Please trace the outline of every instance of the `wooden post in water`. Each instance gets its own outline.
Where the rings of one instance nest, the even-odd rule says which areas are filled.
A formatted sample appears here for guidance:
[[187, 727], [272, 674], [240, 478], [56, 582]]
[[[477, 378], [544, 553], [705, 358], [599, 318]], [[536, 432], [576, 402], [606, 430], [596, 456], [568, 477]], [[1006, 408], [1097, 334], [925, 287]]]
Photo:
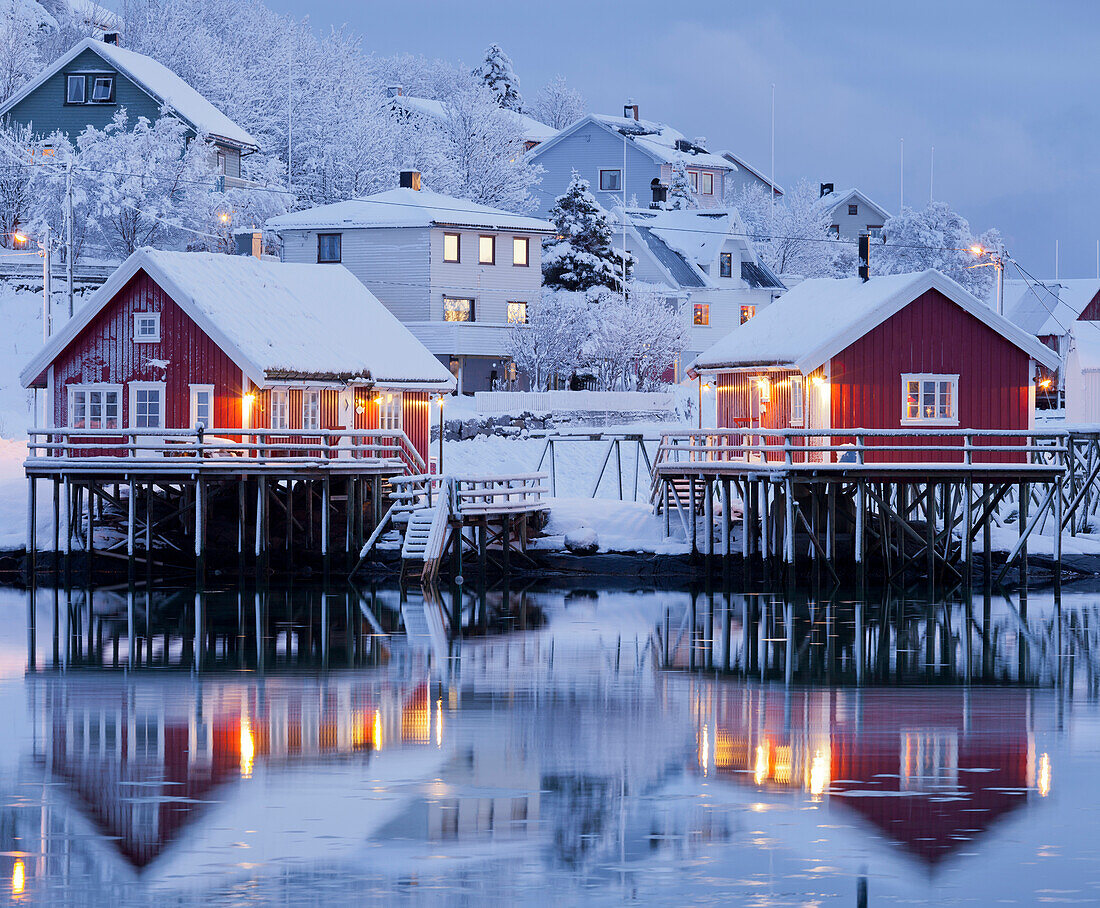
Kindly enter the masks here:
[[53, 525], [53, 552], [54, 562], [53, 569], [55, 590], [60, 572], [61, 549], [60, 542], [60, 481], [55, 478], [52, 483]]
[[28, 478], [27, 548], [27, 554], [29, 569], [29, 579], [32, 591], [35, 583], [37, 571], [37, 541], [36, 537], [37, 521], [37, 480], [33, 476]]
[[1023, 542], [1019, 552], [1020, 564], [1020, 584], [1026, 586], [1027, 580], [1027, 547], [1026, 538], [1028, 519], [1028, 510], [1030, 491], [1030, 485], [1025, 482], [1020, 482], [1019, 488], [1018, 526], [1020, 537]]
[[195, 482], [195, 509], [194, 544], [196, 564], [196, 581], [198, 590], [203, 590], [205, 579], [205, 536], [206, 494], [205, 479], [200, 475]]
[[128, 582], [133, 583], [135, 574], [135, 542], [136, 520], [137, 487], [132, 474], [129, 478], [128, 500], [127, 539], [127, 563]]
[[322, 480], [322, 504], [321, 527], [321, 550], [323, 562], [323, 569], [326, 575], [329, 571], [330, 537], [331, 482], [330, 476], [326, 473]]
[[86, 566], [87, 584], [90, 589], [93, 582], [94, 560], [94, 534], [95, 514], [93, 488], [93, 483], [89, 482], [87, 488], [87, 503]]
[[697, 505], [696, 480], [694, 476], [689, 476], [689, 495], [690, 501], [689, 506], [691, 555], [694, 556], [698, 554], [697, 527], [698, 522], [697, 515]]

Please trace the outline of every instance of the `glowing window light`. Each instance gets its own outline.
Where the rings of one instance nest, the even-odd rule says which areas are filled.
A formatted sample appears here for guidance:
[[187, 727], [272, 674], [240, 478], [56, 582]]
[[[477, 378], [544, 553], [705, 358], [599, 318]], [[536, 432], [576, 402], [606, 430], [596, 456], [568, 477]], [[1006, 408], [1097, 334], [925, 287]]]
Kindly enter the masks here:
[[757, 746], [756, 750], [754, 766], [754, 780], [757, 785], [762, 784], [768, 777], [769, 757], [768, 746], [766, 742]]
[[1045, 797], [1049, 795], [1051, 786], [1051, 762], [1048, 754], [1044, 752], [1040, 757], [1037, 776], [1037, 788], [1040, 796]]
[[11, 881], [11, 889], [13, 897], [19, 897], [24, 893], [25, 885], [25, 866], [22, 859], [17, 859], [14, 863]]
[[250, 778], [252, 773], [255, 751], [255, 742], [248, 715], [242, 715], [240, 733], [240, 770], [242, 778]]

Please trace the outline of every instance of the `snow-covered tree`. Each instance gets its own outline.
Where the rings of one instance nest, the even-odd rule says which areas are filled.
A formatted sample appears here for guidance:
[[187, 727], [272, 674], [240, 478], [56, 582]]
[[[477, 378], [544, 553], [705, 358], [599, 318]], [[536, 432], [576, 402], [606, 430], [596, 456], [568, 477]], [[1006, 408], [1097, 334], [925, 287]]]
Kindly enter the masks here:
[[873, 244], [871, 250], [871, 267], [874, 274], [893, 274], [913, 272], [933, 268], [940, 270], [958, 282], [980, 299], [986, 299], [995, 276], [992, 268], [971, 268], [977, 261], [969, 250], [976, 242], [986, 248], [996, 248], [1000, 242], [1000, 233], [994, 229], [977, 236], [972, 234], [968, 221], [943, 202], [933, 202], [921, 211], [906, 207], [898, 215], [887, 220], [883, 228], [886, 240], [884, 245]]
[[7, 5], [0, 4], [0, 97], [9, 98], [42, 68], [38, 38], [42, 25], [25, 4], [10, 0]]
[[212, 232], [214, 225], [209, 219], [211, 196], [219, 181], [213, 153], [202, 135], [189, 142], [189, 128], [166, 111], [153, 123], [141, 116], [132, 126], [125, 108], [120, 108], [103, 131], [89, 125], [76, 140], [75, 169], [87, 180], [88, 215], [99, 241], [114, 255], [125, 256], [142, 246], [165, 243]]
[[559, 74], [538, 91], [532, 104], [524, 111], [539, 121], [558, 130], [565, 128], [584, 115], [586, 106], [585, 98], [576, 90], [568, 86], [564, 77]]
[[672, 166], [667, 205], [670, 209], [677, 210], [694, 208], [698, 207], [695, 189], [692, 185], [685, 160], [679, 156]]
[[786, 195], [770, 200], [770, 187], [757, 184], [746, 187], [726, 201], [735, 205], [759, 255], [766, 265], [778, 274], [796, 275], [807, 278], [818, 277], [851, 276], [855, 274], [856, 244], [839, 240], [830, 233], [831, 215], [828, 205], [821, 199], [817, 187], [801, 179]]
[[[609, 216], [590, 191], [589, 183], [573, 171], [571, 182], [564, 193], [557, 198], [548, 218], [556, 225], [556, 236], [543, 242], [543, 281], [545, 286], [573, 291], [585, 291], [594, 287], [604, 287], [617, 291], [621, 288], [624, 266], [624, 251], [613, 248], [614, 230]], [[633, 256], [626, 252], [625, 268], [628, 281], [633, 267]]]
[[493, 43], [486, 49], [484, 61], [475, 71], [490, 91], [500, 107], [520, 112], [522, 108], [522, 99], [519, 88], [520, 84], [511, 60], [498, 44]]
[[0, 143], [5, 151], [0, 151], [0, 244], [9, 248], [12, 244], [12, 235], [18, 226], [26, 227], [35, 215], [36, 203], [42, 182], [41, 177], [45, 159], [33, 151], [41, 146], [31, 127], [8, 123], [0, 127]]
[[548, 389], [555, 378], [566, 378], [577, 368], [577, 353], [582, 333], [586, 300], [583, 294], [557, 290], [544, 290], [537, 302], [529, 304], [527, 324], [513, 326], [509, 339], [509, 352], [518, 369], [526, 375], [533, 390]]

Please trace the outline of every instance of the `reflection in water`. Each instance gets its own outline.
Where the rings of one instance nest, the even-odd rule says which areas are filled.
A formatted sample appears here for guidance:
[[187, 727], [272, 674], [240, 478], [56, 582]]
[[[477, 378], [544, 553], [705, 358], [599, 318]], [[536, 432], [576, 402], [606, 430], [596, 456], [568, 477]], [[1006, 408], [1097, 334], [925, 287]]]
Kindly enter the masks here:
[[[1098, 856], [1083, 850], [1099, 798], [1091, 769], [1100, 747], [1095, 665], [1096, 599], [1091, 595], [936, 602], [651, 591], [321, 589], [306, 587], [253, 591], [38, 591], [32, 604], [36, 670], [0, 685], [12, 718], [11, 742], [0, 746], [0, 866], [21, 903], [143, 904], [155, 898], [226, 903], [387, 900], [403, 891], [431, 899], [542, 901], [551, 887], [561, 901], [715, 899], [766, 905], [856, 899], [859, 893], [932, 900], [1032, 898], [1045, 881], [1034, 869], [1036, 847], [1059, 866], [1059, 889], [1091, 900]], [[26, 646], [25, 631], [11, 620], [2, 633]]]

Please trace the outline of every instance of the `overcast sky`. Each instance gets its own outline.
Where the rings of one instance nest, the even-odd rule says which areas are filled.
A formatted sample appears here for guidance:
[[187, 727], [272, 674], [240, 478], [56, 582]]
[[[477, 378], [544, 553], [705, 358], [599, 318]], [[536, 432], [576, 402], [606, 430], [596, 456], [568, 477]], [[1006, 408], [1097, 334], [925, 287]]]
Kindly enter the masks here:
[[309, 17], [317, 29], [347, 23], [362, 34], [365, 48], [379, 53], [408, 52], [477, 64], [487, 43], [498, 42], [513, 59], [524, 92], [534, 92], [549, 78], [562, 73], [596, 112], [620, 112], [625, 97], [635, 97], [644, 117], [665, 121], [690, 137], [705, 136], [712, 148], [731, 148], [766, 174], [770, 162], [770, 85], [776, 92], [775, 179], [782, 185], [804, 178], [857, 187], [891, 212], [897, 212], [901, 190], [900, 139], [904, 139], [904, 200], [922, 207], [929, 199], [931, 147], [935, 147], [934, 194], [967, 216], [975, 233], [995, 225], [1003, 231], [1010, 253], [1038, 278], [1054, 277], [1056, 239], [1061, 241], [1061, 277], [1095, 276], [1100, 178], [1097, 43], [1100, 38], [1100, 3], [1093, 0], [1000, 0], [994, 3], [920, 2], [799, 2], [795, 0], [685, 4], [639, 0], [622, 6], [582, 0], [525, 3], [323, 0], [267, 0], [276, 10]]

